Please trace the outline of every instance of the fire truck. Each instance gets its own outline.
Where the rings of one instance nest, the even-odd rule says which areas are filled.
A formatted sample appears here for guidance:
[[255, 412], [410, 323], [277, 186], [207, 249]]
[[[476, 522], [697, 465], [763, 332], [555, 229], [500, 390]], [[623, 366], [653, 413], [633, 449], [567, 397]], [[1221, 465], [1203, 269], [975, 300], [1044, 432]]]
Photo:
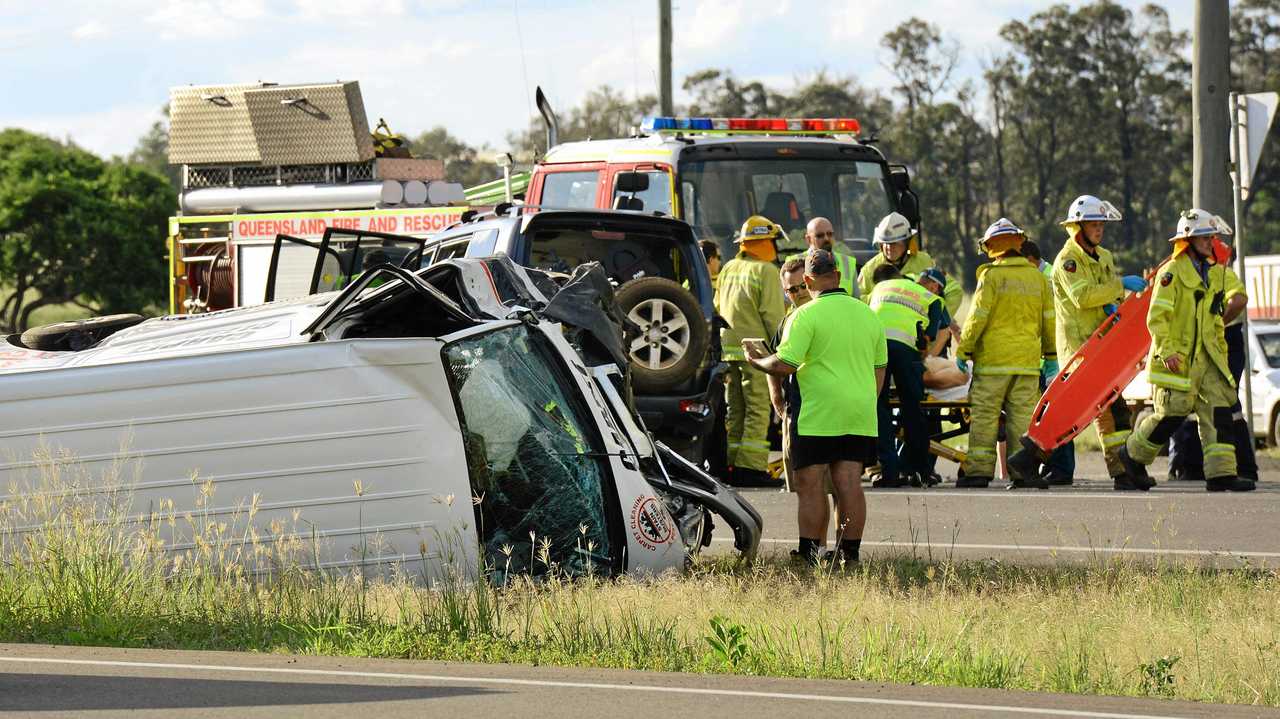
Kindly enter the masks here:
[[[170, 312], [192, 314], [261, 303], [271, 295], [284, 297], [335, 289], [361, 268], [349, 265], [376, 254], [359, 249], [379, 245], [378, 258], [400, 260], [415, 248], [405, 246], [404, 237], [422, 239], [460, 220], [465, 199], [460, 185], [443, 181], [443, 162], [413, 158], [395, 148], [399, 139], [387, 132], [370, 132], [358, 82], [284, 85], [269, 83], [186, 86], [170, 89], [169, 160], [183, 169], [179, 214], [169, 219]], [[433, 261], [419, 253], [421, 266]], [[268, 278], [274, 274], [274, 287], [268, 287]]]
[[862, 260], [874, 253], [871, 242], [876, 224], [891, 211], [899, 211], [918, 229], [920, 219], [919, 200], [911, 188], [907, 166], [889, 163], [855, 118], [757, 118], [649, 117], [631, 138], [559, 143], [556, 117], [539, 91], [538, 105], [546, 124], [548, 151], [528, 180], [527, 203], [549, 207], [613, 208], [664, 214], [687, 221], [701, 238], [718, 241], [723, 256], [733, 256], [732, 236], [748, 215], [763, 215], [784, 227], [788, 239], [779, 245], [783, 252], [803, 251], [805, 224], [816, 215], [828, 218], [850, 251]]

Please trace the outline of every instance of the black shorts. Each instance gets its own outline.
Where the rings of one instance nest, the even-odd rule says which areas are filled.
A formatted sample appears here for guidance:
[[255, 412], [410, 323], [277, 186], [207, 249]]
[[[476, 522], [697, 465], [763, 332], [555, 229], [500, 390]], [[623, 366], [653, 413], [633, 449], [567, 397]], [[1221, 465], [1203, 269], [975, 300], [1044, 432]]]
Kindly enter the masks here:
[[826, 436], [809, 436], [796, 434], [790, 439], [791, 460], [793, 468], [799, 469], [814, 465], [827, 464], [839, 461], [859, 462], [865, 465], [875, 462], [877, 457], [877, 437], [854, 435]]

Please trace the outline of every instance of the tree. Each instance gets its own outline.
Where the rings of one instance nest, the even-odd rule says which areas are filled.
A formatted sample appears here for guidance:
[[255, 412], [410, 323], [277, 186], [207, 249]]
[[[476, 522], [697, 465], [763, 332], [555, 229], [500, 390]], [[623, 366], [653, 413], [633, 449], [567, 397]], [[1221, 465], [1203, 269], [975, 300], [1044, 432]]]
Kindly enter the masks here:
[[501, 171], [495, 163], [481, 157], [481, 153], [493, 154], [488, 148], [475, 148], [449, 133], [446, 128], [438, 126], [420, 134], [408, 142], [415, 157], [439, 159], [444, 162], [445, 178], [451, 182], [459, 182], [465, 187], [470, 187], [491, 181], [501, 176]]
[[1158, 6], [1146, 6], [1137, 22], [1132, 12], [1108, 0], [1100, 0], [1073, 10], [1062, 4], [1005, 25], [1000, 32], [1011, 48], [988, 69], [986, 77], [999, 124], [995, 133], [1000, 143], [998, 183], [1005, 188], [1002, 198], [1008, 213], [1052, 254], [1065, 238], [1057, 226], [1069, 201], [1084, 193], [1111, 200], [1126, 215], [1117, 235], [1110, 239], [1120, 265], [1131, 271], [1153, 264], [1165, 256], [1167, 231], [1187, 200], [1182, 179], [1190, 156], [1189, 107], [1189, 67], [1183, 58], [1188, 36], [1170, 31], [1167, 15]]
[[162, 109], [162, 119], [156, 121], [137, 141], [134, 148], [126, 159], [129, 163], [141, 166], [163, 175], [168, 179], [175, 192], [181, 191], [181, 167], [170, 164], [168, 158], [169, 131], [168, 127], [169, 107], [167, 103]]
[[138, 312], [162, 301], [166, 282], [164, 238], [166, 219], [177, 200], [165, 177], [142, 167], [118, 161], [106, 162], [79, 148], [21, 130], [11, 129], [0, 132], [0, 284], [13, 292], [0, 303], [0, 323], [10, 331], [21, 331], [29, 326], [32, 312], [43, 306], [70, 303], [95, 313]]
[[733, 117], [755, 117], [771, 115], [771, 97], [776, 97], [759, 81], [739, 83], [729, 69], [705, 69], [687, 76], [682, 85], [683, 89], [695, 97], [687, 109], [690, 116]]
[[904, 97], [906, 104], [906, 115], [909, 122], [918, 107], [933, 104], [937, 94], [949, 87], [951, 75], [958, 63], [960, 52], [959, 46], [953, 41], [944, 41], [938, 27], [913, 16], [882, 37], [880, 45], [891, 53], [887, 67], [900, 83], [893, 89]]
[[[937, 26], [912, 17], [885, 35], [880, 44], [890, 52], [889, 65], [899, 83], [894, 89], [905, 103], [889, 126], [885, 147], [891, 156], [911, 164], [914, 171], [913, 185], [922, 199], [921, 215], [922, 237], [932, 256], [950, 273], [971, 287], [973, 272], [980, 260], [973, 240], [981, 231], [990, 205], [993, 143], [989, 131], [978, 118], [972, 103], [974, 91], [968, 84], [954, 89], [948, 77], [958, 60], [958, 46], [944, 40]], [[939, 103], [939, 94], [954, 90], [955, 99]]]

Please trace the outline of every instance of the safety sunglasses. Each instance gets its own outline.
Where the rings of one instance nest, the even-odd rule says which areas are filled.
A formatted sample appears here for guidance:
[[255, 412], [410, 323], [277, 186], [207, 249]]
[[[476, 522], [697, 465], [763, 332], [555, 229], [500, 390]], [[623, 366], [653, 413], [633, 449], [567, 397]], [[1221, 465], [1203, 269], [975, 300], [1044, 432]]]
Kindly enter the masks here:
[[786, 288], [786, 293], [790, 295], [795, 295], [801, 292], [806, 290], [806, 285], [802, 284], [793, 285]]

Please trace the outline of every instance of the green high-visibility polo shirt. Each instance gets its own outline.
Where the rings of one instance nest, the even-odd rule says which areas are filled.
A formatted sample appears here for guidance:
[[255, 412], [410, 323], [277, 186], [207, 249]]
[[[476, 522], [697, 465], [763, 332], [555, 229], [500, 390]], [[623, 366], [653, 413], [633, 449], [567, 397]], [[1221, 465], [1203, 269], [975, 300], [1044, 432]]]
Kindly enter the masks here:
[[819, 297], [795, 311], [786, 325], [777, 353], [779, 359], [795, 367], [801, 404], [798, 414], [798, 434], [809, 436], [832, 436], [849, 435], [878, 436], [876, 370], [887, 365], [887, 348], [884, 329], [874, 312], [865, 304], [839, 289], [822, 292]]

